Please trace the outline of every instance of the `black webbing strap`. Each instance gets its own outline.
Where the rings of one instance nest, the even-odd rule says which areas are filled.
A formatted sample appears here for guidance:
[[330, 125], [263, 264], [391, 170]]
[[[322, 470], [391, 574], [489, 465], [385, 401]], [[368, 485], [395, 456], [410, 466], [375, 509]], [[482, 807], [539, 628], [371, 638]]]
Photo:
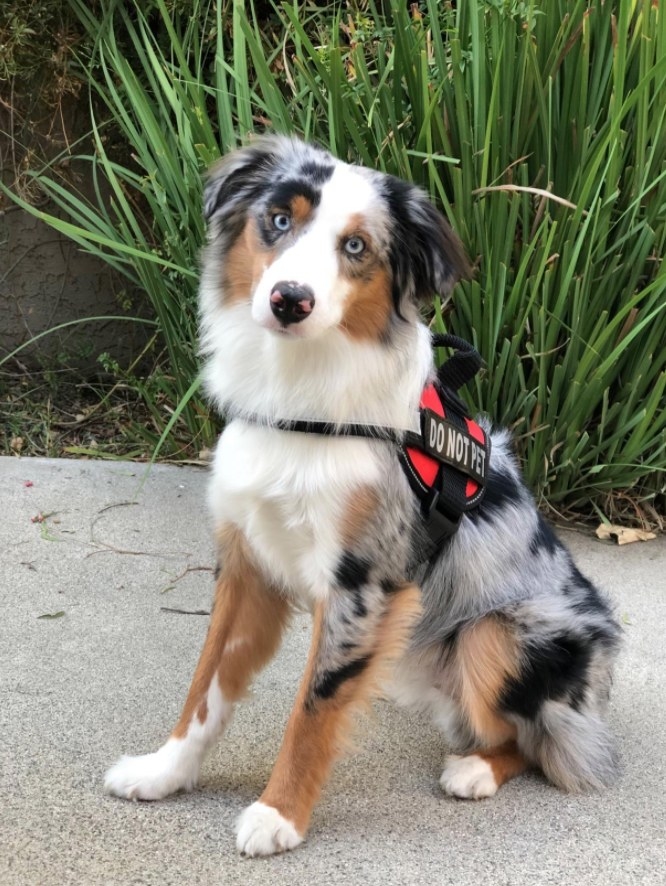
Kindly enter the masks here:
[[[437, 375], [442, 388], [456, 392], [468, 382], [472, 380], [482, 366], [482, 360], [480, 355], [472, 345], [455, 335], [435, 333], [432, 337], [433, 347], [440, 348], [450, 348], [454, 350], [453, 355], [438, 368]], [[466, 412], [466, 407], [461, 403], [463, 412]]]
[[348, 423], [338, 424], [329, 422], [305, 420], [271, 420], [266, 417], [256, 414], [245, 414], [241, 412], [234, 416], [242, 420], [268, 428], [285, 431], [326, 436], [347, 437], [362, 437], [399, 443], [408, 432], [397, 428], [383, 426], [354, 423]]
[[[443, 542], [457, 531], [462, 515], [466, 509], [466, 494], [467, 478], [462, 472], [446, 464], [441, 463], [432, 489], [429, 493], [428, 500], [422, 502], [423, 515], [430, 543], [429, 557], [439, 550]], [[445, 399], [447, 419], [462, 430], [467, 431], [464, 417], [452, 405], [452, 399], [450, 396]]]

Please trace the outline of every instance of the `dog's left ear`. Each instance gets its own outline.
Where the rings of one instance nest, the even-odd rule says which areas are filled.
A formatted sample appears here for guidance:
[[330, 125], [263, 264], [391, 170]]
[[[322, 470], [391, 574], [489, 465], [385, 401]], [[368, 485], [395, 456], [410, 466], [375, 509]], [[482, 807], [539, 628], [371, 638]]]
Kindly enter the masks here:
[[247, 146], [231, 152], [211, 167], [205, 181], [203, 197], [203, 214], [212, 236], [223, 229], [230, 242], [240, 232], [249, 208], [265, 186], [266, 182], [274, 172], [280, 156], [293, 146], [292, 140], [279, 136], [264, 136], [257, 138]]
[[420, 188], [388, 176], [386, 195], [394, 221], [394, 236], [390, 251], [390, 258], [393, 274], [394, 302], [398, 311], [406, 298], [416, 302], [429, 302], [436, 293], [445, 299], [458, 280], [471, 278], [472, 270], [461, 242], [448, 223]]

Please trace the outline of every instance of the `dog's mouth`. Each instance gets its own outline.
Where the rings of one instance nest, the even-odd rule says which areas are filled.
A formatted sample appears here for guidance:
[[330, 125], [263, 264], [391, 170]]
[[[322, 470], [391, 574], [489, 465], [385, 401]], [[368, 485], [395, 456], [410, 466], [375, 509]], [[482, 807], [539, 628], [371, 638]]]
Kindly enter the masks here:
[[282, 339], [287, 340], [294, 340], [303, 339], [309, 337], [307, 324], [300, 324], [284, 323], [272, 316], [265, 316], [257, 320], [258, 324], [269, 332]]

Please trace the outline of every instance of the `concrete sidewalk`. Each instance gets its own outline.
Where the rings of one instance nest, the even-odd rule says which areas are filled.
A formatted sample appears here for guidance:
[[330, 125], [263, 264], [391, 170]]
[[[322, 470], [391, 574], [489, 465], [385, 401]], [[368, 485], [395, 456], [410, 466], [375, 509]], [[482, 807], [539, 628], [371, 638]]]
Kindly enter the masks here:
[[666, 884], [666, 539], [619, 548], [573, 533], [565, 533], [581, 568], [611, 593], [625, 626], [626, 643], [617, 672], [610, 716], [623, 753], [625, 772], [620, 784], [600, 796], [566, 796], [533, 774], [510, 783], [493, 799], [476, 803], [443, 797], [437, 783], [446, 749], [430, 722], [380, 704], [363, 730], [362, 750], [339, 764], [315, 814], [308, 841], [293, 853], [262, 860], [241, 860], [235, 849], [233, 824], [237, 814], [260, 794], [270, 770], [304, 663], [309, 635], [308, 619], [297, 618], [280, 655], [258, 680], [252, 697], [238, 711], [225, 739], [205, 763], [199, 791], [153, 804], [123, 802], [102, 794], [103, 771], [121, 754], [155, 751], [175, 723], [206, 631], [207, 617], [196, 613], [209, 610], [213, 584], [211, 536], [204, 496], [206, 473], [200, 469], [156, 466], [140, 488], [146, 468], [132, 464], [0, 458], [0, 610], [0, 886], [96, 886], [100, 884], [272, 884], [447, 884], [481, 886]]

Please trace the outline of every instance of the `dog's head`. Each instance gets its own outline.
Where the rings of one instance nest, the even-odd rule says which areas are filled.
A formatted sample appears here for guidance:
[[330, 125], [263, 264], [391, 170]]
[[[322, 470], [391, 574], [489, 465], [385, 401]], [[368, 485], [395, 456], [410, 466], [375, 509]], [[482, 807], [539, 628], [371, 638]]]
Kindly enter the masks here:
[[204, 191], [204, 210], [209, 232], [208, 254], [220, 272], [215, 285], [224, 304], [250, 303], [253, 318], [260, 326], [286, 337], [312, 339], [335, 327], [354, 339], [383, 339], [393, 322], [399, 322], [421, 301], [429, 300], [436, 292], [446, 296], [458, 278], [469, 273], [468, 265], [460, 241], [420, 189], [393, 177], [341, 162], [320, 148], [284, 137], [264, 137], [226, 157], [210, 171]]

